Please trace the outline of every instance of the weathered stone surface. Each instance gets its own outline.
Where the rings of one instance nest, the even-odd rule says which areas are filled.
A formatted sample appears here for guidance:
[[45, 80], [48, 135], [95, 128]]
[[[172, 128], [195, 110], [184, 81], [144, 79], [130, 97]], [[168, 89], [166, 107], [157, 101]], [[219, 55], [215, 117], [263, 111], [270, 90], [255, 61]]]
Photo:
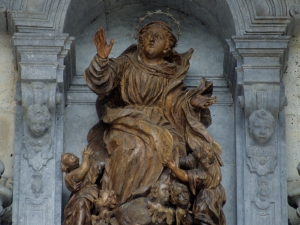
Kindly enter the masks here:
[[5, 164], [6, 168], [5, 172], [3, 176], [13, 178], [13, 160], [14, 148], [15, 120], [15, 94], [15, 86], [18, 78], [17, 73], [14, 67], [13, 61], [13, 57], [10, 40], [11, 36], [4, 33], [0, 33], [0, 66], [1, 64], [0, 71], [1, 76], [0, 83], [0, 125], [0, 158]]

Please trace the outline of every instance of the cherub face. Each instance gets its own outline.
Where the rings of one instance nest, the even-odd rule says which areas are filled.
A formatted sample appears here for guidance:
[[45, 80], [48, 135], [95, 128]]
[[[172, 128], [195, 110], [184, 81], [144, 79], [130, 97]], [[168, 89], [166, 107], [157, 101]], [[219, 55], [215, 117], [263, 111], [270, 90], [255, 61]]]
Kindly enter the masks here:
[[61, 168], [62, 172], [68, 172], [71, 170], [69, 169], [74, 169], [79, 167], [79, 158], [77, 157], [73, 154], [69, 153], [64, 153], [66, 154], [62, 154], [61, 161]]
[[148, 59], [163, 58], [165, 54], [165, 50], [168, 44], [168, 38], [165, 30], [158, 26], [152, 26], [147, 29], [143, 35], [144, 35], [143, 49], [143, 53]]
[[263, 120], [257, 120], [253, 122], [251, 130], [253, 137], [257, 142], [261, 144], [265, 144], [270, 138], [273, 135], [274, 129], [271, 123], [270, 122]]
[[27, 114], [27, 118], [29, 129], [32, 133], [34, 135], [37, 137], [44, 135], [45, 131], [50, 127], [51, 123], [50, 124], [51, 117], [50, 113], [47, 107], [38, 104], [34, 104], [34, 105], [29, 106]]
[[189, 204], [189, 195], [187, 190], [182, 188], [180, 188], [175, 191], [175, 200], [177, 205], [182, 208], [187, 208]]
[[157, 199], [160, 203], [160, 204], [164, 205], [169, 202], [170, 196], [169, 185], [168, 185], [164, 183], [160, 184], [160, 185], [157, 190]]
[[97, 208], [106, 207], [111, 208], [109, 209], [114, 209], [116, 206], [117, 205], [116, 196], [115, 194], [110, 194], [109, 191], [100, 191], [99, 197], [95, 202], [95, 204]]
[[44, 133], [48, 128], [48, 123], [42, 120], [36, 119], [38, 120], [34, 120], [30, 122], [29, 126], [30, 130], [34, 135], [38, 136], [38, 137], [43, 135]]

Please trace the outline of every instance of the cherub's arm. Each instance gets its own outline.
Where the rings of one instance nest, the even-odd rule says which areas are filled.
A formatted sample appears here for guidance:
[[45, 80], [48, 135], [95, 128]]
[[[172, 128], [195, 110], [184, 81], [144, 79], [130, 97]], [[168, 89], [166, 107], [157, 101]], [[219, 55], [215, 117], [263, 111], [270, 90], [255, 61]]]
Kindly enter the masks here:
[[68, 174], [67, 173], [65, 179], [69, 179], [76, 183], [80, 182], [83, 180], [90, 168], [90, 158], [92, 154], [92, 150], [87, 148], [86, 147], [82, 153], [82, 156], [83, 160], [80, 166], [79, 167]]
[[189, 175], [185, 172], [187, 171], [182, 170], [176, 166], [175, 162], [173, 161], [175, 160], [164, 160], [163, 163], [163, 165], [167, 167], [175, 174], [177, 178], [184, 182], [188, 182], [189, 181], [188, 176]]

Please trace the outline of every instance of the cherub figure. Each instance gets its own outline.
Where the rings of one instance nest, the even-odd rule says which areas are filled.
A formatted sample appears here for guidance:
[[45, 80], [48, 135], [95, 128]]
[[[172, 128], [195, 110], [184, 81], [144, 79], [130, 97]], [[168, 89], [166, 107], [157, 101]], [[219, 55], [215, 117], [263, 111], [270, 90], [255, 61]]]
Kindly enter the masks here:
[[86, 149], [82, 152], [82, 156], [83, 160], [80, 167], [79, 162], [79, 158], [75, 155], [71, 153], [65, 153], [61, 155], [61, 170], [66, 173], [65, 177], [64, 177], [66, 184], [67, 189], [72, 192], [78, 191], [80, 187], [81, 182], [86, 174], [90, 166], [89, 159], [91, 155], [91, 151]]
[[211, 144], [204, 144], [201, 149], [194, 151], [185, 158], [181, 160], [182, 166], [190, 170], [183, 170], [179, 168], [173, 160], [166, 160], [162, 163], [171, 170], [175, 174], [177, 178], [183, 182], [188, 182], [190, 189], [194, 195], [197, 195], [192, 208], [194, 219], [194, 223], [204, 225], [225, 225], [226, 223], [224, 214], [222, 208], [225, 203], [226, 199], [224, 188], [221, 184], [221, 171], [220, 166], [223, 165], [220, 157], [221, 153], [221, 148], [215, 141]]
[[[82, 153], [82, 162], [79, 166], [79, 158], [72, 153], [68, 153], [62, 154], [61, 159], [61, 167], [62, 171], [66, 173], [65, 178], [65, 182], [66, 186], [72, 193], [71, 197], [68, 203], [65, 208], [64, 213], [64, 220], [63, 225], [80, 225], [91, 224], [91, 210], [93, 206], [93, 202], [98, 198], [98, 188], [94, 180], [89, 180], [88, 173], [91, 169], [91, 162], [92, 150], [86, 147]], [[103, 169], [103, 164], [99, 162], [98, 169], [98, 173], [101, 173], [102, 167]]]
[[255, 172], [259, 175], [262, 176], [273, 172], [277, 163], [277, 153], [275, 147], [267, 144], [274, 132], [275, 126], [275, 120], [271, 113], [264, 110], [255, 110], [249, 118], [249, 132], [251, 136], [258, 144], [252, 146], [247, 149], [247, 163], [251, 171]]
[[192, 223], [192, 218], [190, 214], [189, 213], [190, 200], [187, 186], [184, 185], [180, 183], [174, 182], [171, 187], [171, 201], [176, 207], [175, 218], [176, 216], [176, 225], [181, 225], [179, 224], [186, 225], [191, 225]]
[[116, 196], [115, 192], [112, 190], [100, 190], [99, 195], [99, 197], [95, 200], [94, 201], [94, 205], [96, 212], [97, 210], [98, 215], [92, 215], [92, 225], [108, 225], [109, 223], [109, 221], [114, 209], [115, 209], [117, 205]]
[[166, 206], [168, 203], [170, 199], [170, 187], [169, 183], [161, 182], [157, 182], [152, 186], [151, 190], [150, 197], [153, 201], [149, 201], [148, 204], [149, 209], [148, 212], [149, 214], [152, 218], [152, 223], [162, 223], [165, 219], [167, 223], [166, 224], [171, 225], [173, 221], [173, 210]]
[[148, 197], [142, 197], [136, 198], [126, 203], [121, 205], [116, 211], [116, 219], [119, 225], [156, 225], [161, 224], [159, 225], [173, 224], [173, 213], [174, 215], [173, 209], [169, 208], [168, 204], [170, 199], [170, 187], [169, 183], [163, 182], [157, 182], [151, 186], [150, 193]]
[[34, 104], [29, 106], [27, 113], [27, 122], [29, 130], [29, 133], [25, 135], [24, 140], [26, 151], [24, 155], [25, 158], [28, 159], [29, 165], [31, 165], [36, 172], [41, 169], [43, 165], [46, 165], [47, 161], [52, 158], [52, 154], [51, 147], [52, 142], [51, 135], [47, 132], [51, 125], [51, 116], [48, 108], [44, 105]]

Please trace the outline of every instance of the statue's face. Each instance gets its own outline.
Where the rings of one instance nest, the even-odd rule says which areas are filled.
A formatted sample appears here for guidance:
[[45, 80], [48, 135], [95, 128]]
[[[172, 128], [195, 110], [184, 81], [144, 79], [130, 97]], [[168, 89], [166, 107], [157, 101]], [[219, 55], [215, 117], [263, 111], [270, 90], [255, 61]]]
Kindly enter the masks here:
[[166, 32], [161, 27], [157, 26], [151, 26], [145, 31], [144, 35], [143, 52], [144, 56], [148, 58], [148, 59], [163, 58], [165, 54], [164, 50], [165, 50], [168, 44], [168, 38]]
[[254, 121], [251, 128], [253, 137], [257, 142], [261, 144], [265, 144], [270, 138], [273, 135], [274, 129], [272, 125], [270, 122], [263, 120], [257, 120], [255, 121]]
[[169, 202], [170, 197], [169, 186], [166, 184], [162, 183], [159, 187], [157, 191], [157, 199], [159, 200], [160, 204], [164, 205]]
[[189, 195], [187, 190], [185, 189], [180, 188], [178, 191], [176, 191], [175, 195], [176, 199], [176, 203], [179, 207], [183, 208], [187, 208], [189, 203]]

